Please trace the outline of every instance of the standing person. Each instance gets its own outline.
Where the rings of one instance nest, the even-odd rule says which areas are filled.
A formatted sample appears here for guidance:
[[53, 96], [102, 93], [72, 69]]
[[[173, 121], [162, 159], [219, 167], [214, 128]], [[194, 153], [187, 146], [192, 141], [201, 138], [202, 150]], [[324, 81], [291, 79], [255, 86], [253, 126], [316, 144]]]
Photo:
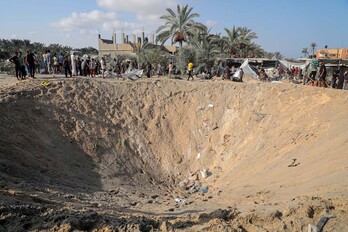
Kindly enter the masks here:
[[62, 53], [60, 53], [58, 57], [59, 72], [62, 72], [63, 70], [63, 65], [64, 57]]
[[59, 66], [58, 58], [56, 53], [54, 53], [53, 58], [53, 64], [54, 70], [54, 74], [58, 74]]
[[63, 66], [66, 79], [67, 78], [69, 73], [70, 77], [72, 77], [72, 74], [70, 66], [70, 61], [68, 57], [67, 55], [63, 61]]
[[320, 66], [318, 80], [318, 87], [327, 87], [326, 80], [327, 70], [326, 72], [326, 67], [323, 61], [321, 60], [319, 63]]
[[338, 81], [340, 71], [338, 70], [334, 70], [333, 74], [331, 87], [334, 88], [338, 87], [337, 86], [337, 79]]
[[226, 80], [230, 80], [231, 76], [231, 70], [229, 66], [227, 65], [226, 64], [225, 74], [223, 79]]
[[24, 57], [23, 59], [22, 54], [23, 53], [19, 52], [19, 58], [18, 56], [19, 66], [19, 75], [22, 80], [26, 78], [26, 73], [24, 63]]
[[44, 74], [48, 73], [48, 69], [47, 56], [47, 49], [42, 56], [44, 68]]
[[105, 79], [105, 78], [104, 74], [106, 69], [106, 65], [105, 58], [103, 57], [101, 57], [100, 66], [101, 66], [101, 70], [102, 78]]
[[343, 89], [348, 90], [348, 71], [345, 71], [344, 74], [344, 80]]
[[314, 85], [317, 85], [315, 79], [316, 81], [316, 77], [318, 65], [318, 60], [314, 57], [315, 58], [311, 60], [310, 67], [309, 66], [310, 72], [309, 77], [311, 81], [312, 81]]
[[162, 73], [162, 67], [160, 63], [158, 63], [157, 66], [157, 74], [159, 78]]
[[35, 78], [35, 58], [33, 53], [29, 50], [27, 53], [26, 60], [25, 58], [25, 63], [27, 64], [29, 68], [30, 76], [33, 78]]
[[170, 80], [171, 78], [173, 68], [173, 65], [171, 61], [168, 66], [168, 76]]
[[193, 81], [194, 79], [192, 74], [193, 70], [193, 62], [192, 64], [191, 60], [189, 60], [187, 68], [188, 72], [188, 76], [187, 79], [188, 81], [191, 77]]
[[148, 62], [147, 65], [147, 70], [146, 74], [147, 78], [150, 78], [151, 76], [152, 66], [150, 62]]
[[343, 89], [345, 77], [345, 75], [343, 71], [343, 69], [344, 68], [340, 67], [340, 70], [338, 78], [337, 89]]
[[71, 55], [71, 60], [72, 74], [74, 76], [78, 75], [77, 74], [76, 61], [75, 53], [74, 51]]
[[51, 50], [47, 50], [46, 56], [47, 62], [47, 73], [50, 74], [52, 73], [52, 57], [50, 51]]
[[82, 58], [81, 66], [82, 72], [82, 76], [87, 76], [87, 70], [86, 72], [87, 67], [86, 69], [87, 65], [87, 61], [83, 59]]
[[93, 77], [95, 77], [95, 74], [96, 62], [94, 58], [92, 58], [89, 65], [90, 72], [90, 76]]
[[18, 80], [20, 80], [19, 72], [20, 70], [19, 56], [19, 52], [16, 51], [14, 56], [8, 60], [15, 65], [15, 75]]
[[83, 76], [82, 65], [82, 61], [84, 60], [80, 61], [82, 60], [78, 57], [77, 62], [78, 75]]

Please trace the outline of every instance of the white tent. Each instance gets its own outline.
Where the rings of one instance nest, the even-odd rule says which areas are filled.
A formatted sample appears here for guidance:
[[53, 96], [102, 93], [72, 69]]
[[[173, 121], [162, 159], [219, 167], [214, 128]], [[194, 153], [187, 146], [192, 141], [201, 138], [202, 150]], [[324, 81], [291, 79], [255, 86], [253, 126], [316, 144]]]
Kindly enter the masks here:
[[[241, 68], [243, 69], [245, 75], [246, 74], [248, 75], [251, 76], [256, 79], [258, 78], [258, 74], [253, 70], [249, 64], [249, 60], [247, 59], [245, 59], [245, 60], [240, 67]], [[234, 75], [232, 76], [238, 79], [239, 75], [240, 70], [239, 70], [237, 71], [236, 71]]]

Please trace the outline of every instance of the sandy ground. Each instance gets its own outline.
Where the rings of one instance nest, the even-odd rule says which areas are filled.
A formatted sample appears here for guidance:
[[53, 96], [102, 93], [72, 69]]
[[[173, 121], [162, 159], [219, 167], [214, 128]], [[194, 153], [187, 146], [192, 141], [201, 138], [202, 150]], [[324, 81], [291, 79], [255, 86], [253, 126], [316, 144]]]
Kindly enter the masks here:
[[[71, 78], [40, 76], [35, 80], [16, 81], [14, 77], [0, 75], [0, 231], [241, 231], [307, 231], [309, 224], [316, 224], [325, 211], [336, 217], [327, 222], [324, 231], [348, 231], [348, 92], [344, 91], [283, 83], [259, 83], [255, 81], [240, 83], [219, 80], [201, 81], [169, 80], [165, 78], [141, 79], [135, 81], [111, 79]], [[47, 79], [49, 86], [42, 85]]]

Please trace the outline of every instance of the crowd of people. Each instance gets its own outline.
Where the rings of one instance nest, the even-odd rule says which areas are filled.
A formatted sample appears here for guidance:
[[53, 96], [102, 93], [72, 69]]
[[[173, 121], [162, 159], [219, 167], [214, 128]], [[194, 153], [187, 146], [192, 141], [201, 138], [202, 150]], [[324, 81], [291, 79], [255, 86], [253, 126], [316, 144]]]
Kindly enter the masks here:
[[36, 52], [32, 53], [29, 49], [26, 56], [22, 56], [22, 52], [15, 52], [14, 56], [9, 59], [15, 66], [15, 75], [18, 80], [22, 80], [30, 77], [35, 78], [35, 73], [44, 74], [63, 74], [67, 77], [78, 76], [88, 76], [95, 77], [96, 75], [103, 74], [106, 69], [106, 63], [104, 58], [98, 59], [92, 58], [88, 56], [82, 58], [78, 56], [74, 52], [70, 55], [64, 55], [63, 53], [57, 54], [58, 53], [51, 54], [50, 50], [46, 50], [40, 57]]
[[[28, 77], [35, 78], [35, 73], [46, 74], [63, 74], [67, 77], [78, 76], [88, 76], [93, 77], [100, 76], [105, 79], [105, 71], [110, 70], [117, 77], [121, 77], [127, 70], [142, 69], [146, 77], [159, 76], [167, 76], [171, 78], [179, 74], [180, 70], [171, 62], [165, 67], [159, 63], [154, 65], [149, 62], [138, 65], [137, 61], [125, 60], [118, 60], [115, 58], [108, 63], [108, 70], [107, 63], [104, 57], [99, 58], [87, 56], [80, 57], [74, 51], [69, 55], [59, 54], [55, 53], [51, 54], [50, 50], [46, 50], [40, 57], [36, 52], [32, 53], [29, 49], [24, 57], [21, 52], [15, 52], [15, 55], [8, 60], [15, 65], [15, 75], [19, 81]], [[259, 81], [267, 82], [273, 80], [287, 79], [291, 80], [300, 80], [303, 84], [321, 87], [330, 87], [340, 89], [348, 89], [348, 71], [344, 71], [342, 67], [334, 70], [330, 82], [327, 80], [328, 72], [324, 62], [314, 58], [310, 62], [309, 66], [304, 69], [297, 67], [293, 67], [289, 69], [285, 69], [282, 67], [278, 67], [273, 70], [272, 77], [270, 77], [262, 66], [258, 70]], [[244, 72], [242, 68], [237, 68], [233, 65], [226, 65], [225, 69], [222, 75], [222, 79], [239, 82], [243, 82]], [[209, 79], [218, 72], [213, 68], [204, 70], [201, 74], [195, 73], [195, 68], [193, 62], [189, 60], [186, 71], [187, 80], [194, 79], [194, 75]]]
[[282, 67], [278, 67], [274, 69], [271, 74], [272, 78], [268, 75], [264, 68], [260, 67], [258, 71], [260, 80], [266, 82], [274, 80], [278, 81], [279, 80], [287, 79], [296, 83], [301, 83], [304, 85], [308, 85], [327, 88], [328, 87], [339, 89], [344, 89], [348, 90], [348, 71], [343, 69], [343, 66], [335, 67], [332, 71], [332, 78], [329, 78], [329, 73], [326, 66], [323, 61], [313, 58], [307, 67], [303, 69], [299, 67], [294, 67], [286, 69]]

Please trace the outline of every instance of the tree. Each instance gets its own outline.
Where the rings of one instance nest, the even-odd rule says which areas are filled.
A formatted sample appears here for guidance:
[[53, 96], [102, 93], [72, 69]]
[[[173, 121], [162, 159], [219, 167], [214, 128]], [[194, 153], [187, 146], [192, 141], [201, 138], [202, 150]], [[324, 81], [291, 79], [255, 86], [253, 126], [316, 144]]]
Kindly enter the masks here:
[[234, 25], [232, 29], [224, 28], [227, 34], [227, 36], [223, 37], [224, 44], [225, 50], [228, 53], [229, 57], [232, 57], [237, 54], [238, 49], [239, 31]]
[[308, 48], [303, 48], [302, 52], [301, 52], [304, 56], [305, 58], [308, 57], [309, 51], [308, 53]]
[[261, 46], [253, 42], [249, 44], [246, 49], [247, 53], [247, 57], [251, 57], [260, 58], [264, 57], [266, 54], [265, 50], [261, 48]]
[[35, 43], [32, 43], [32, 50], [35, 51], [42, 53], [43, 53], [46, 47], [44, 43], [37, 42], [33, 42]]
[[227, 35], [228, 36], [224, 37], [225, 43], [225, 49], [227, 53], [228, 53], [230, 57], [236, 56], [237, 57], [244, 57], [248, 56], [250, 52], [254, 49], [261, 51], [256, 45], [256, 44], [251, 41], [256, 38], [258, 38], [257, 37], [256, 33], [246, 27], [237, 27], [236, 29], [235, 25], [232, 29], [225, 28], [224, 30], [226, 31]]
[[23, 44], [22, 40], [16, 39], [11, 39], [12, 46], [11, 53], [13, 53], [15, 51], [19, 51], [23, 48]]
[[314, 58], [315, 53], [315, 49], [317, 46], [318, 45], [314, 42], [313, 41], [310, 45], [310, 46], [312, 50], [312, 54]]
[[183, 42], [187, 42], [194, 33], [198, 31], [206, 30], [206, 26], [200, 23], [194, 21], [194, 18], [199, 17], [199, 14], [195, 13], [192, 13], [193, 8], [188, 8], [188, 5], [181, 7], [177, 4], [177, 12], [175, 13], [172, 9], [168, 8], [167, 9], [168, 14], [160, 17], [160, 19], [165, 20], [165, 24], [159, 27], [156, 32], [158, 33], [157, 35], [156, 42], [158, 41], [164, 44], [171, 37], [171, 44], [179, 43], [181, 49]]
[[238, 42], [238, 46], [240, 50], [240, 57], [246, 57], [247, 53], [245, 49], [251, 44], [251, 40], [254, 39], [258, 38], [255, 32], [254, 32], [250, 29], [246, 27], [239, 27], [238, 29], [239, 33]]
[[[148, 58], [146, 52], [147, 50], [152, 49], [156, 49], [157, 46], [153, 44], [148, 42], [148, 41], [143, 42], [145, 43], [136, 43], [128, 42], [128, 44], [132, 47], [133, 51], [136, 55], [136, 58], [138, 66], [142, 65], [140, 64], [142, 63], [144, 63], [149, 60], [145, 60]], [[139, 68], [141, 67], [136, 67]], [[151, 57], [153, 57], [152, 55]]]
[[32, 50], [33, 47], [30, 41], [31, 40], [25, 39], [23, 41], [23, 48], [25, 51]]
[[283, 58], [282, 54], [279, 52], [275, 52], [274, 55], [275, 59], [280, 60]]
[[211, 68], [215, 59], [220, 53], [219, 43], [220, 41], [220, 36], [218, 35], [210, 34], [210, 29], [209, 31], [201, 32], [202, 33], [197, 33], [193, 36], [189, 42], [189, 46], [193, 48], [195, 52], [196, 68], [196, 70], [200, 70], [203, 68]]

